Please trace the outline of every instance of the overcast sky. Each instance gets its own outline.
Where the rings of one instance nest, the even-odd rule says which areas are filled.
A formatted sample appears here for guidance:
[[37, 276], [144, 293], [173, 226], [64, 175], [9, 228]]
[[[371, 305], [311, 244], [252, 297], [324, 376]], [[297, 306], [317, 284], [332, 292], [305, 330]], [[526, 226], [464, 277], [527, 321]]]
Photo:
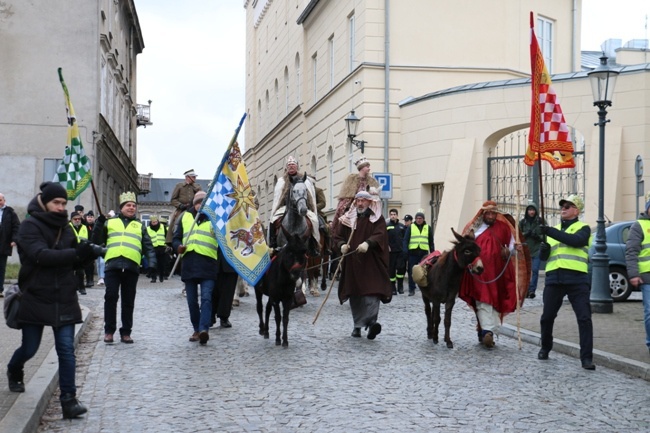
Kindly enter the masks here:
[[[138, 57], [138, 90], [137, 103], [145, 104], [152, 99], [151, 116], [154, 125], [146, 128], [138, 127], [138, 172], [145, 174], [151, 172], [157, 178], [180, 177], [187, 169], [194, 169], [202, 179], [212, 178], [228, 143], [241, 117], [245, 112], [245, 11], [242, 0], [135, 0], [136, 7], [146, 47]], [[609, 38], [620, 38], [624, 43], [633, 38], [648, 39], [646, 16], [650, 15], [650, 0], [583, 0], [582, 50], [599, 50], [602, 42]], [[239, 141], [244, 146], [244, 128]]]

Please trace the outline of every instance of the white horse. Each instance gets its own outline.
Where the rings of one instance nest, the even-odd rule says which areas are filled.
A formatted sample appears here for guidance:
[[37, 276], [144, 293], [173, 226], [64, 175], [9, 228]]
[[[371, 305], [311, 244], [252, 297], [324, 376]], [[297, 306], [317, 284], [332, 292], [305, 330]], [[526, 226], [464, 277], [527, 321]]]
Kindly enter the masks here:
[[233, 300], [232, 304], [234, 308], [240, 305], [240, 297], [248, 297], [249, 295], [248, 284], [239, 275], [237, 282], [235, 294]]

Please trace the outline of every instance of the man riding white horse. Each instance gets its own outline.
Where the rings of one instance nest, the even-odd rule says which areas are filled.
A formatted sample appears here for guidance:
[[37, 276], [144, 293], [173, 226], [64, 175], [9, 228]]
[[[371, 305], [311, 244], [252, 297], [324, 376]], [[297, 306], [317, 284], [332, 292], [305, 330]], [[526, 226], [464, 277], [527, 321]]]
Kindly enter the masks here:
[[300, 175], [298, 172], [298, 161], [292, 156], [288, 156], [286, 163], [286, 170], [284, 176], [278, 179], [274, 189], [274, 197], [269, 228], [269, 246], [273, 248], [278, 247], [277, 242], [277, 234], [276, 221], [281, 220], [285, 213], [286, 209], [286, 199], [291, 190], [292, 184], [299, 180], [302, 176], [305, 178], [304, 182], [309, 193], [307, 204], [308, 209], [307, 213], [307, 217], [310, 221], [312, 226], [311, 236], [308, 243], [308, 255], [315, 257], [320, 255], [320, 236], [318, 228], [319, 224], [316, 208], [316, 198], [315, 189], [313, 184], [306, 175]]

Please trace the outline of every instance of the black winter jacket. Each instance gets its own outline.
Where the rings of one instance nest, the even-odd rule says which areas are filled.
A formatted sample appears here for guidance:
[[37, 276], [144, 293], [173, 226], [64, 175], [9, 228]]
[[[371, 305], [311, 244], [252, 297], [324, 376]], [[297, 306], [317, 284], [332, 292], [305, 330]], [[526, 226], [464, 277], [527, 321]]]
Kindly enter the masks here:
[[28, 205], [29, 216], [21, 223], [18, 235], [18, 251], [21, 262], [19, 274], [19, 285], [23, 293], [18, 314], [18, 324], [36, 324], [56, 327], [69, 324], [82, 323], [82, 316], [77, 295], [77, 282], [74, 272], [74, 267], [79, 265], [75, 248], [78, 241], [69, 224], [67, 212], [58, 213], [48, 212], [43, 209], [35, 197]]
[[20, 224], [20, 221], [13, 208], [6, 206], [3, 211], [2, 220], [0, 224], [0, 255], [12, 256], [12, 249], [11, 243], [17, 241], [17, 237]]

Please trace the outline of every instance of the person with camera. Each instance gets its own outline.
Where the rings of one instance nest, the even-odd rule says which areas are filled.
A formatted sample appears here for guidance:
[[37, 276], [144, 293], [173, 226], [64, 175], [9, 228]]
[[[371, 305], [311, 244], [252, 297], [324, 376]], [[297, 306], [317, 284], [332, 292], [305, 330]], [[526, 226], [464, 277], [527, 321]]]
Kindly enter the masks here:
[[140, 272], [140, 266], [143, 254], [147, 256], [150, 267], [156, 267], [156, 257], [151, 239], [144, 224], [136, 219], [137, 206], [135, 192], [126, 192], [119, 195], [120, 211], [115, 217], [108, 219], [103, 215], [98, 216], [92, 235], [93, 244], [105, 244], [107, 249], [105, 257], [105, 285], [106, 289], [104, 307], [104, 342], [110, 344], [114, 342], [113, 336], [117, 328], [117, 304], [121, 292], [121, 319], [122, 325], [119, 330], [121, 343], [130, 344], [134, 342], [131, 336], [133, 324], [133, 315], [136, 293], [136, 288]]
[[538, 214], [538, 210], [536, 204], [532, 203], [526, 207], [524, 218], [519, 221], [519, 231], [524, 236], [525, 242], [528, 246], [531, 258], [531, 264], [532, 268], [530, 284], [529, 284], [527, 297], [531, 299], [536, 298], [536, 290], [538, 282], [539, 271], [541, 263], [539, 251], [540, 244], [542, 240], [542, 235], [540, 227], [543, 221]]
[[87, 242], [79, 242], [69, 223], [66, 209], [67, 191], [58, 183], [46, 182], [40, 185], [40, 192], [28, 204], [28, 217], [21, 224], [18, 235], [18, 251], [21, 263], [19, 274], [19, 285], [22, 292], [17, 318], [22, 334], [22, 345], [15, 351], [7, 366], [7, 373], [10, 392], [25, 392], [24, 365], [37, 353], [45, 326], [52, 326], [59, 367], [60, 401], [64, 418], [71, 419], [87, 412], [87, 408], [77, 400], [75, 379], [76, 361], [74, 350], [75, 324], [83, 322], [77, 294], [77, 280], [74, 273], [75, 268], [83, 269], [85, 265], [98, 257], [99, 251]]
[[540, 260], [547, 261], [546, 268], [545, 285], [543, 295], [543, 311], [540, 319], [541, 333], [541, 348], [538, 354], [538, 359], [546, 361], [553, 346], [553, 328], [555, 319], [566, 295], [569, 299], [575, 314], [578, 325], [581, 363], [583, 369], [596, 370], [593, 361], [593, 328], [591, 316], [589, 275], [588, 274], [588, 251], [591, 241], [591, 231], [589, 225], [578, 220], [585, 203], [579, 195], [572, 195], [559, 201], [561, 223], [554, 227], [540, 226], [543, 235], [547, 236], [547, 242], [540, 243]]

